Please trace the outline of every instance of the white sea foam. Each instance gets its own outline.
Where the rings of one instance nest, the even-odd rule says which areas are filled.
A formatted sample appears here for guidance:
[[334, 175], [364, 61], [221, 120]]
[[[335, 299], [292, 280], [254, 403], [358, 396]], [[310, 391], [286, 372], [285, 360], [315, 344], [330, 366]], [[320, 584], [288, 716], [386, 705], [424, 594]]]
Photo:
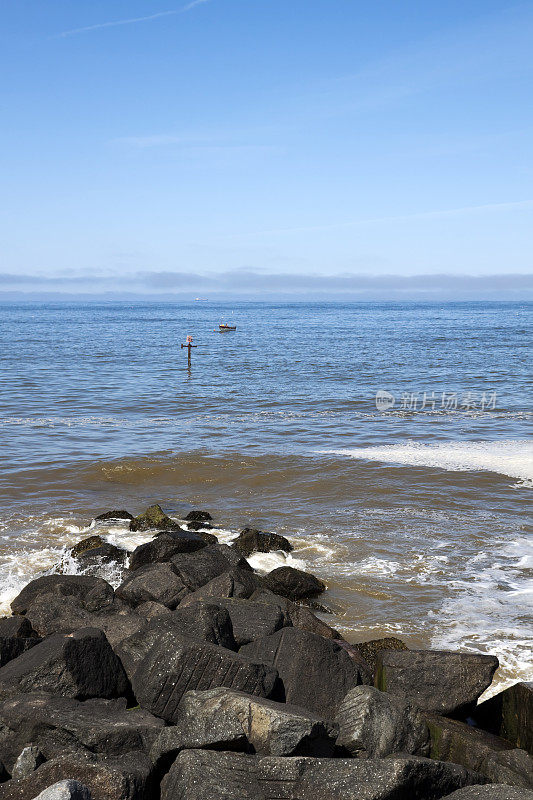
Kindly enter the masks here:
[[333, 450], [318, 451], [323, 454], [345, 455], [351, 458], [415, 466], [424, 466], [452, 471], [488, 471], [505, 475], [520, 480], [523, 486], [533, 486], [533, 442], [525, 440], [423, 443], [412, 441], [400, 444]]

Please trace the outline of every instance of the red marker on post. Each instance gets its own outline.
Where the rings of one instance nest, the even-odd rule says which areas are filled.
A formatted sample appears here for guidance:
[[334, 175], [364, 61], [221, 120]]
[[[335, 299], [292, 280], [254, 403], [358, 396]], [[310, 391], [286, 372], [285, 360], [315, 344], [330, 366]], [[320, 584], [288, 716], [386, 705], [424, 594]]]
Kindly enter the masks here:
[[192, 336], [188, 335], [186, 339], [186, 343], [185, 344], [181, 344], [181, 349], [182, 349], [187, 346], [188, 350], [188, 366], [190, 369], [191, 365], [191, 348], [196, 347], [198, 346], [192, 344], [193, 338]]

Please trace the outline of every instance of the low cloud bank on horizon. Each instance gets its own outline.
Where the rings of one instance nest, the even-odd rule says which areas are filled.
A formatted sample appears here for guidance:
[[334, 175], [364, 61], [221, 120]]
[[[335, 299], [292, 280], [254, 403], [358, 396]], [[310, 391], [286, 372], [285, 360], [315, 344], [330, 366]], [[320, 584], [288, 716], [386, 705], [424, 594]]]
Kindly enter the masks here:
[[269, 299], [277, 297], [316, 299], [417, 299], [533, 299], [533, 274], [465, 275], [442, 274], [438, 275], [377, 275], [352, 274], [322, 275], [280, 274], [241, 269], [216, 274], [175, 272], [168, 271], [150, 272], [141, 271], [124, 274], [61, 274], [50, 276], [26, 274], [0, 273], [0, 298], [20, 297], [45, 298], [51, 295], [70, 298], [74, 296], [93, 297], [156, 299], [188, 299], [198, 295], [220, 299]]

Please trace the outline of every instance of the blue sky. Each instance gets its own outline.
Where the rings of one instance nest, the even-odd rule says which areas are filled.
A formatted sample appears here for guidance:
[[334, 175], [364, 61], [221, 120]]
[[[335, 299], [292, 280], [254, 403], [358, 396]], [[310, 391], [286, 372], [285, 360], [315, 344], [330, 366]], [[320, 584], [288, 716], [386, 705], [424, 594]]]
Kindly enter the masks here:
[[206, 0], [189, 3], [132, 0], [7, 0], [0, 7], [2, 210], [0, 217], [0, 291], [139, 292], [280, 291], [339, 285], [357, 293], [368, 278], [385, 287], [390, 276], [446, 276], [452, 292], [456, 276], [477, 276], [476, 286], [501, 293], [504, 274], [510, 291], [526, 291], [520, 274], [532, 272], [532, 77], [533, 3], [457, 0], [436, 3], [389, 0]]

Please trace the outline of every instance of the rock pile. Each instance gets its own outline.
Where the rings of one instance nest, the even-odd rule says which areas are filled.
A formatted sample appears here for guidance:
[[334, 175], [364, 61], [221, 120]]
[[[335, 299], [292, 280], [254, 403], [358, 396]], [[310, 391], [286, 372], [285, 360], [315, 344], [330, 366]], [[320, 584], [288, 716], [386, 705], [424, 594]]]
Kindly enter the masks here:
[[[189, 513], [187, 530], [156, 506], [135, 517], [125, 511], [108, 512], [99, 519], [127, 521], [132, 530], [153, 532], [153, 538], [128, 555], [95, 536], [75, 546], [73, 556], [89, 568], [84, 575], [53, 574], [34, 579], [12, 602], [12, 616], [0, 620], [0, 800], [317, 800], [440, 800], [533, 800], [533, 684], [519, 683], [480, 705], [477, 700], [490, 684], [499, 661], [490, 655], [437, 651], [413, 651], [397, 638], [351, 644], [304, 605], [326, 588], [321, 579], [290, 567], [280, 567], [264, 577], [254, 572], [245, 558], [256, 552], [293, 549], [287, 538], [246, 528], [232, 546], [220, 544], [207, 529], [212, 517], [203, 510]], [[116, 590], [96, 573], [100, 559], [127, 563], [122, 584]]]

